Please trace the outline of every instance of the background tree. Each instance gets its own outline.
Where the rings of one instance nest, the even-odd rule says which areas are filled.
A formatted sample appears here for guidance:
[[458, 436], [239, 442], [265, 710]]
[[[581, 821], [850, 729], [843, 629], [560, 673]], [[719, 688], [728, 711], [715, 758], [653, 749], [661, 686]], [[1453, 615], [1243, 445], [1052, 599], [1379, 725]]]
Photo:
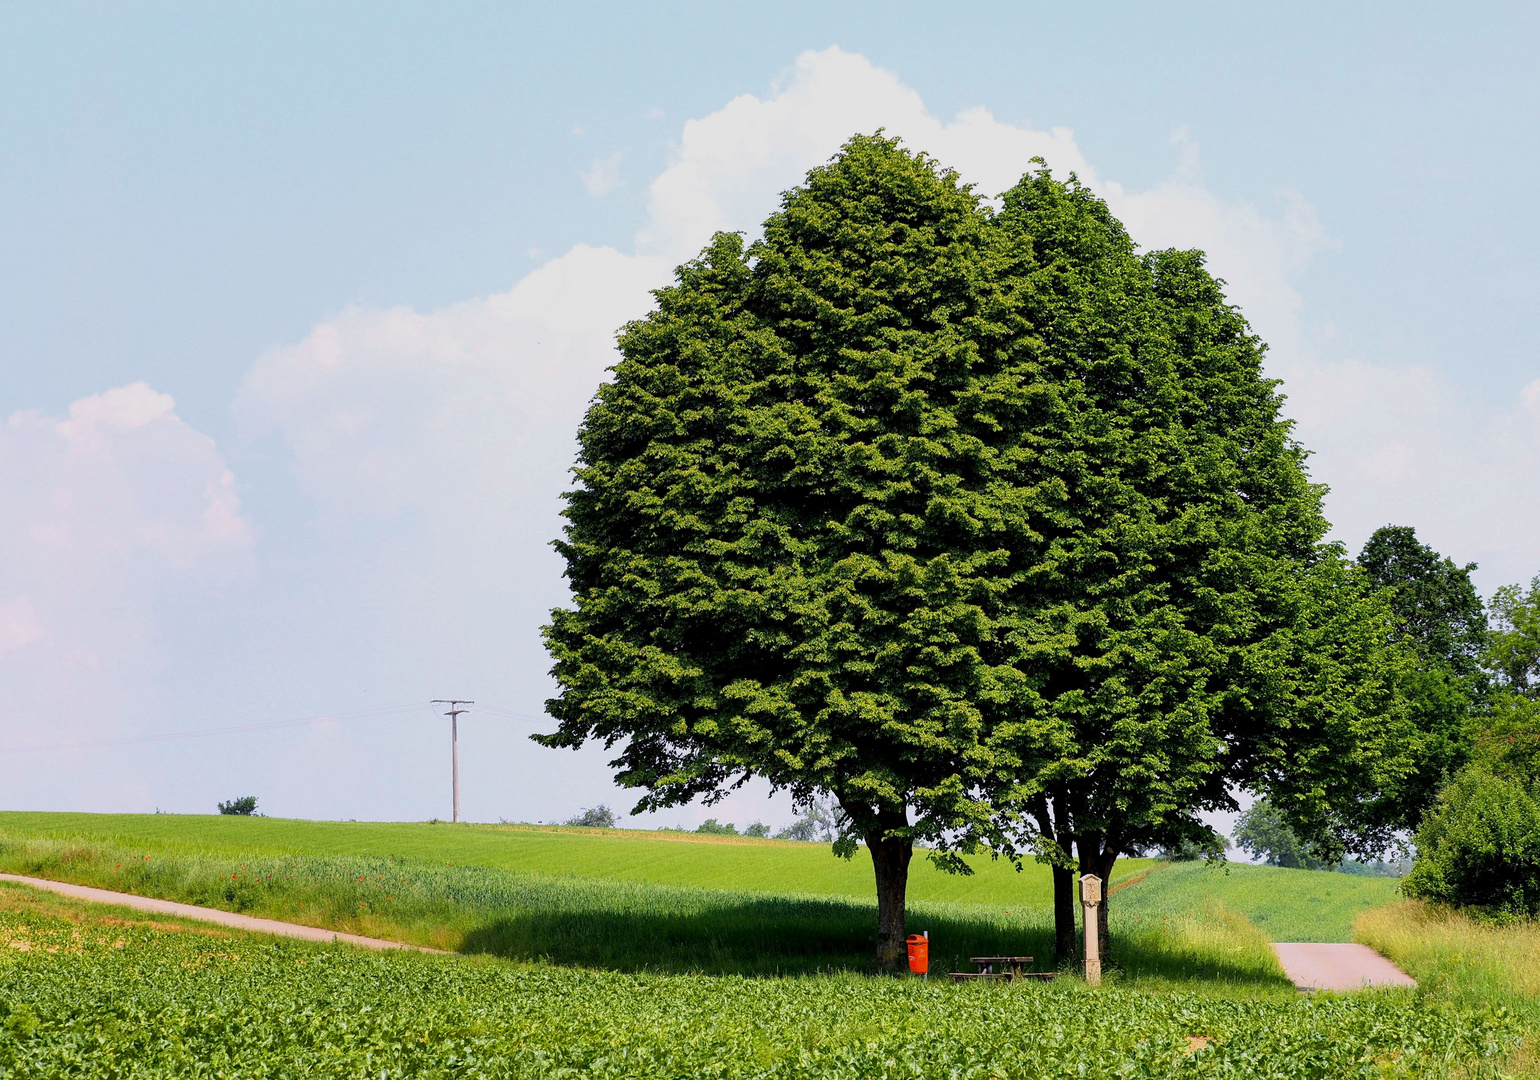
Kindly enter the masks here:
[[1505, 691], [1533, 701], [1540, 700], [1540, 577], [1535, 577], [1526, 594], [1519, 585], [1506, 586], [1498, 590], [1492, 601], [1492, 616], [1495, 623], [1484, 658]]
[[1233, 836], [1238, 847], [1254, 856], [1263, 858], [1267, 865], [1289, 868], [1312, 869], [1319, 870], [1332, 868], [1312, 856], [1281, 814], [1265, 799], [1259, 799], [1238, 818]]
[[255, 816], [258, 802], [257, 797], [249, 795], [217, 803], [218, 812], [222, 815], [249, 816]]
[[616, 826], [616, 816], [613, 810], [605, 804], [590, 808], [583, 808], [578, 814], [567, 820], [565, 824], [572, 827], [607, 828], [612, 828]]
[[1377, 530], [1364, 545], [1357, 561], [1388, 603], [1393, 619], [1392, 640], [1409, 648], [1417, 660], [1406, 668], [1400, 690], [1409, 711], [1409, 731], [1415, 743], [1406, 749], [1407, 772], [1373, 799], [1361, 800], [1343, 820], [1357, 818], [1361, 829], [1379, 836], [1388, 831], [1414, 832], [1437, 793], [1467, 761], [1478, 716], [1486, 710], [1488, 678], [1481, 665], [1489, 641], [1486, 610], [1470, 578], [1477, 564], [1459, 565], [1418, 541], [1412, 527], [1386, 526]]

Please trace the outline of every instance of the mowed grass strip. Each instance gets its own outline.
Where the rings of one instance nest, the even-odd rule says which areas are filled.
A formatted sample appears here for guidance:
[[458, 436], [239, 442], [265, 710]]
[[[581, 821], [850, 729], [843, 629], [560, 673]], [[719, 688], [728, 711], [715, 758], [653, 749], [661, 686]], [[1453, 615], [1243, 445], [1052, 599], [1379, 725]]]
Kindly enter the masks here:
[[1463, 1009], [1401, 993], [1235, 1000], [1189, 992], [1150, 994], [1114, 985], [1094, 992], [1077, 981], [1003, 986], [853, 977], [757, 979], [603, 972], [407, 954], [380, 954], [232, 934], [193, 932], [26, 897], [0, 888], [0, 1071], [17, 1076], [290, 1077], [485, 1077], [970, 1078], [1243, 1076], [1260, 1078], [1485, 1075], [1515, 1041], [1512, 1021], [1486, 1008]]
[[[864, 897], [874, 894], [874, 872], [864, 847], [849, 861], [831, 856], [830, 845], [636, 830], [598, 830], [534, 826], [330, 822], [212, 815], [113, 815], [0, 812], [0, 840], [50, 839], [104, 844], [119, 849], [163, 854], [240, 856], [347, 855], [490, 867], [521, 872], [784, 894]], [[966, 877], [944, 873], [918, 852], [911, 865], [910, 900], [1029, 907], [1051, 907], [1051, 874], [1029, 858], [1019, 872], [1010, 862], [977, 855], [967, 859], [975, 874]], [[1144, 871], [1154, 860], [1120, 860], [1113, 880]]]

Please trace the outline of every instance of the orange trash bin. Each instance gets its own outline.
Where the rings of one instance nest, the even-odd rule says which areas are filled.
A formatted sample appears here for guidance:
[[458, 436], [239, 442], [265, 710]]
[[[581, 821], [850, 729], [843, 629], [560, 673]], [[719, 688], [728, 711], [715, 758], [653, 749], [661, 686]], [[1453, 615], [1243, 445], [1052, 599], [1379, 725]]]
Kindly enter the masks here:
[[906, 938], [909, 968], [913, 973], [922, 974], [928, 973], [928, 938], [923, 935], [911, 935]]

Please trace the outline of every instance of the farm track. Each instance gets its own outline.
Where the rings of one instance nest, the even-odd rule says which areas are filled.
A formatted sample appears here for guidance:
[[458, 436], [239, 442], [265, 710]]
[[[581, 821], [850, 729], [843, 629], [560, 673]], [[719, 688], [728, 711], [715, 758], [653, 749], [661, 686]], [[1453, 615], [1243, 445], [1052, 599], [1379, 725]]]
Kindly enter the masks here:
[[454, 955], [444, 950], [335, 931], [299, 924], [251, 916], [215, 909], [28, 876], [0, 873], [0, 881], [19, 883], [76, 899], [128, 907], [136, 910], [176, 916], [216, 924], [233, 929], [318, 942], [334, 942], [379, 950], [409, 950], [445, 955]]
[[1415, 987], [1418, 983], [1386, 957], [1365, 945], [1353, 943], [1309, 943], [1291, 942], [1272, 945], [1283, 969], [1301, 991], [1320, 990], [1347, 991], [1380, 986]]

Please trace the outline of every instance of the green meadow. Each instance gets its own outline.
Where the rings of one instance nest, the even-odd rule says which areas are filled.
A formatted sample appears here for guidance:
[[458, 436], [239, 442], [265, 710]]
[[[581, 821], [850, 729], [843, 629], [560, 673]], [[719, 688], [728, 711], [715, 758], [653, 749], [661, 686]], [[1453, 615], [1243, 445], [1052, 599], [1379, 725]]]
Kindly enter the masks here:
[[[850, 861], [831, 857], [829, 845], [684, 833], [510, 825], [326, 822], [238, 816], [49, 814], [0, 812], [0, 837], [74, 841], [169, 855], [262, 856], [308, 855], [392, 858], [523, 872], [742, 891], [864, 897], [874, 889], [872, 865], [863, 847]], [[911, 865], [910, 900], [1032, 906], [1051, 904], [1051, 879], [1046, 869], [1028, 860], [1020, 872], [1008, 861], [970, 856], [973, 876], [946, 874], [918, 854]], [[1154, 860], [1122, 860], [1113, 880], [1144, 871]]]

